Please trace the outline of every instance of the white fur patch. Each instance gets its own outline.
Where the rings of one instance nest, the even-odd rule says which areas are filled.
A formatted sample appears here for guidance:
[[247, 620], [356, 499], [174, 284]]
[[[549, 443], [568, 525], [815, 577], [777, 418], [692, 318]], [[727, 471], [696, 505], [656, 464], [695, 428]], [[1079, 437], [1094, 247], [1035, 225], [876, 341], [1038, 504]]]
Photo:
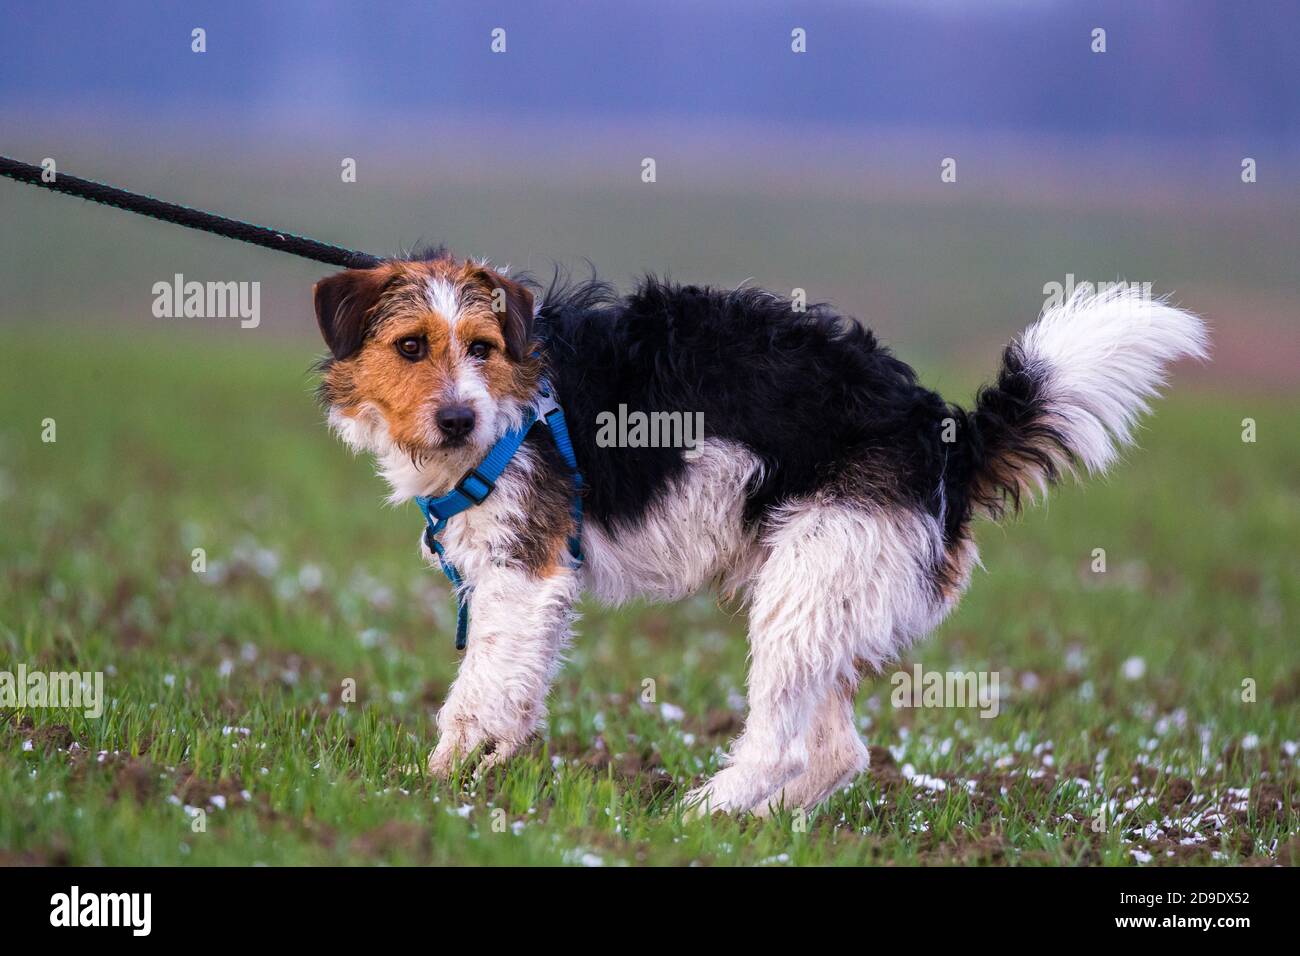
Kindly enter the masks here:
[[1197, 316], [1145, 296], [1136, 288], [1124, 286], [1093, 295], [1085, 288], [1076, 291], [1069, 301], [1048, 311], [1022, 335], [1021, 344], [1029, 364], [1045, 371], [1047, 402], [1052, 423], [1064, 435], [1068, 446], [1092, 473], [1102, 471], [1115, 461], [1121, 447], [1131, 443], [1138, 418], [1149, 411], [1148, 401], [1164, 383], [1167, 364], [1182, 357], [1206, 358], [1209, 340], [1204, 324]]
[[[524, 500], [535, 463], [533, 452], [526, 446], [519, 449], [508, 468], [497, 481], [493, 491], [482, 504], [451, 517], [441, 539], [449, 557], [471, 584], [494, 568], [504, 563], [514, 541], [513, 518], [522, 515]], [[425, 548], [421, 539], [422, 552], [433, 567], [438, 567], [436, 558]]]
[[[330, 428], [356, 453], [368, 453], [374, 456], [378, 474], [390, 487], [389, 504], [400, 505], [416, 496], [446, 493], [467, 470], [481, 460], [484, 452], [472, 444], [453, 450], [440, 450], [425, 462], [415, 461], [392, 441], [381, 412], [371, 405], [366, 405], [354, 416], [345, 415], [336, 408], [331, 408], [327, 418]], [[430, 441], [436, 440], [436, 436], [430, 435]], [[432, 413], [427, 417], [432, 421]]]
[[440, 315], [453, 327], [460, 316], [460, 296], [461, 290], [459, 286], [441, 277], [430, 277], [425, 284], [425, 297], [430, 309]]
[[585, 583], [599, 600], [615, 605], [639, 596], [657, 601], [679, 600], [720, 577], [733, 586], [745, 578], [757, 550], [757, 542], [742, 521], [747, 488], [758, 479], [763, 467], [756, 455], [737, 443], [710, 439], [687, 465], [679, 481], [670, 486], [634, 527], [613, 533], [593, 520], [586, 523], [582, 538]]

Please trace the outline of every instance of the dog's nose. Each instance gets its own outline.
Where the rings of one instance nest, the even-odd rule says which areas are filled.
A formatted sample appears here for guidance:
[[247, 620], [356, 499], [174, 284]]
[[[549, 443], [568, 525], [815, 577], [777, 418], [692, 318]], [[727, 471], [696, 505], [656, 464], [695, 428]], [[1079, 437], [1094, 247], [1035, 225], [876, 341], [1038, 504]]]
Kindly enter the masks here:
[[475, 416], [473, 411], [470, 407], [463, 405], [455, 405], [441, 408], [436, 412], [436, 422], [441, 432], [449, 439], [457, 439], [462, 438], [472, 430], [475, 424]]

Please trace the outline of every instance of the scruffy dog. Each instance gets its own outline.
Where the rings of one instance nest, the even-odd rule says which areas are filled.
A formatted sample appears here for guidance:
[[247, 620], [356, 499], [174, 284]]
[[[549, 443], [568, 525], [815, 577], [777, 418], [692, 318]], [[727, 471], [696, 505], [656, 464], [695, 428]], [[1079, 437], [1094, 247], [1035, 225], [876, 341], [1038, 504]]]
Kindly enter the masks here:
[[[867, 768], [869, 754], [855, 727], [853, 703], [858, 683], [935, 627], [956, 604], [978, 559], [970, 528], [977, 514], [997, 518], [1080, 464], [1095, 473], [1113, 463], [1173, 359], [1206, 355], [1207, 334], [1197, 317], [1129, 291], [1083, 294], [1047, 311], [1005, 352], [997, 383], [980, 391], [973, 412], [946, 403], [859, 325], [818, 306], [802, 311], [770, 292], [677, 286], [648, 278], [626, 297], [599, 283], [553, 283], [536, 308], [530, 284], [439, 252], [332, 275], [314, 287], [318, 322], [331, 354], [323, 360], [320, 395], [333, 428], [351, 447], [374, 455], [395, 501], [449, 492], [539, 400], [539, 383], [549, 381], [565, 414], [583, 481], [580, 563], [570, 552], [576, 482], [548, 428], [534, 427], [482, 503], [449, 519], [440, 541], [472, 598], [467, 652], [437, 722], [441, 734], [428, 769], [445, 777], [459, 760], [478, 759], [480, 768], [508, 759], [545, 719], [547, 693], [570, 639], [574, 602], [585, 589], [603, 602], [679, 599], [711, 583], [748, 601], [750, 661], [747, 722], [723, 769], [686, 797], [697, 810], [766, 812], [773, 805], [812, 807]], [[608, 447], [598, 436], [598, 417], [619, 409], [703, 415], [704, 439], [699, 447]]]

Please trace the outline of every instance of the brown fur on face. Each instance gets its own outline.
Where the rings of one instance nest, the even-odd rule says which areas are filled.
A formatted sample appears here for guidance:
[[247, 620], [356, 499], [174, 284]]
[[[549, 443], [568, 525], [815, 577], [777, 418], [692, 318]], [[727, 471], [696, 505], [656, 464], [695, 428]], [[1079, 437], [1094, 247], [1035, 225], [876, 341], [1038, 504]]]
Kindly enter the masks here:
[[[531, 335], [533, 300], [528, 288], [476, 263], [439, 257], [426, 260], [387, 262], [373, 269], [343, 271], [316, 284], [314, 293], [318, 322], [332, 356], [322, 364], [321, 398], [337, 412], [352, 419], [372, 407], [383, 417], [390, 440], [414, 458], [425, 456], [442, 443], [434, 417], [439, 408], [452, 404], [469, 405], [475, 412], [476, 426], [470, 442], [481, 445], [496, 440], [503, 403], [527, 403], [535, 392], [541, 365], [532, 355]], [[427, 353], [414, 362], [398, 352], [398, 343], [410, 337], [423, 341]], [[484, 343], [491, 349], [485, 358], [473, 358], [468, 351], [473, 343]]]

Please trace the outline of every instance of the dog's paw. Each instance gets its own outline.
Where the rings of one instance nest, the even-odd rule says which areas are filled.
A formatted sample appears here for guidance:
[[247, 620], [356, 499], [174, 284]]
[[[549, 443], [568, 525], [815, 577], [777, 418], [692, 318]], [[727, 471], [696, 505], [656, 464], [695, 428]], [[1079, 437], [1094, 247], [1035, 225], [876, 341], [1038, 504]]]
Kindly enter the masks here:
[[788, 774], [775, 774], [770, 770], [735, 764], [720, 771], [700, 786], [689, 792], [684, 799], [686, 819], [698, 819], [719, 813], [728, 814], [761, 813], [768, 811], [768, 797], [778, 791]]
[[477, 780], [493, 768], [503, 764], [516, 754], [527, 739], [527, 735], [500, 737], [487, 734], [476, 724], [458, 725], [455, 730], [444, 732], [428, 760], [428, 773], [435, 778], [448, 780], [459, 767], [473, 766], [473, 779]]
[[427, 772], [430, 777], [445, 781], [451, 778], [457, 763], [460, 758], [460, 754], [452, 748], [444, 748], [440, 745], [430, 752], [427, 762]]
[[517, 753], [521, 743], [501, 740], [488, 741], [475, 768], [474, 777], [477, 781], [492, 769], [505, 763]]
[[427, 768], [429, 775], [437, 779], [446, 780], [452, 776], [458, 765], [468, 760], [487, 743], [486, 736], [475, 722], [469, 721], [459, 721], [442, 733], [436, 746], [428, 758]]

